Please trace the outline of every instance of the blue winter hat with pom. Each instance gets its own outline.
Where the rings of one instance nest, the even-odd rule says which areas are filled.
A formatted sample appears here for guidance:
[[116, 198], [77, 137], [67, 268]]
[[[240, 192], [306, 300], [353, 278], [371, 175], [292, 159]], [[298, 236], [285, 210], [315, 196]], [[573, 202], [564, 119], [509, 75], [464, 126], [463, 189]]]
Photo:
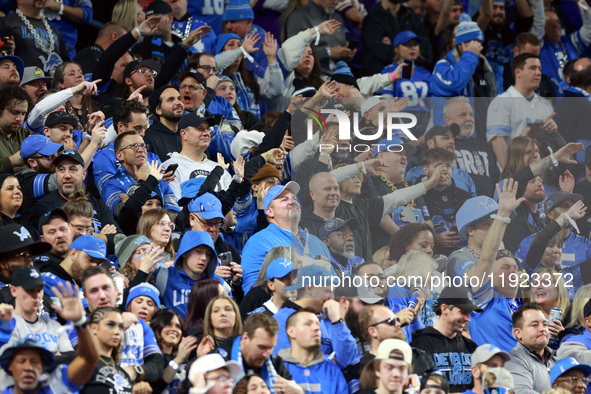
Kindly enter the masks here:
[[351, 71], [350, 67], [343, 61], [336, 62], [336, 69], [333, 74], [330, 78], [330, 80], [345, 84], [354, 86], [355, 88], [359, 89], [356, 79]]
[[482, 42], [484, 41], [484, 35], [482, 31], [478, 26], [476, 22], [472, 21], [471, 17], [465, 13], [460, 16], [459, 22], [455, 36], [455, 41], [456, 45], [475, 40]]

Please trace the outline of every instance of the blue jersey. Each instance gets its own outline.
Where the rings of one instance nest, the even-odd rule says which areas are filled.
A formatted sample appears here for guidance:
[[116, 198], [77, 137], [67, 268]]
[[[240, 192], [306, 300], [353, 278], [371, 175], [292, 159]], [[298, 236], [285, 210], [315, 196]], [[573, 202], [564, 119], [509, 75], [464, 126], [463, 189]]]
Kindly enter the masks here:
[[[591, 241], [584, 237], [577, 235], [571, 230], [569, 237], [564, 240], [564, 247], [562, 251], [561, 266], [562, 276], [566, 283], [570, 298], [574, 299], [575, 294], [581, 286], [585, 284], [582, 277], [580, 264], [591, 258]], [[514, 256], [526, 261], [526, 257], [533, 239], [536, 233], [523, 239]], [[530, 270], [529, 265], [525, 264], [526, 269]], [[539, 265], [533, 271], [538, 269]]]
[[242, 257], [243, 279], [242, 287], [246, 295], [256, 281], [265, 257], [272, 248], [280, 245], [294, 248], [296, 252], [301, 255], [317, 259], [324, 257], [328, 262], [330, 259], [330, 254], [326, 244], [316, 237], [301, 229], [300, 230], [300, 235], [305, 243], [304, 245], [295, 234], [272, 223], [266, 228], [258, 232], [251, 237], [244, 247]]
[[[390, 287], [388, 297], [386, 304], [395, 314], [408, 307], [408, 304], [412, 296], [412, 292], [408, 288], [399, 286], [395, 284]], [[402, 328], [405, 332], [406, 340], [409, 344], [412, 340], [412, 333], [417, 330], [426, 328], [418, 316], [408, 325]]]
[[[456, 167], [452, 167], [452, 178], [454, 181], [456, 186], [464, 190], [472, 195], [472, 197], [477, 197], [476, 188], [474, 182], [468, 173], [465, 171]], [[406, 173], [405, 180], [411, 184], [415, 184], [419, 182], [425, 175], [423, 171], [422, 166], [417, 166]]]
[[483, 312], [471, 312], [471, 320], [469, 323], [469, 329], [472, 339], [476, 344], [481, 345], [489, 343], [494, 345], [506, 352], [510, 352], [515, 346], [517, 342], [512, 333], [512, 314], [519, 307], [519, 302], [508, 299], [497, 290], [492, 287], [492, 282], [488, 281], [479, 289], [476, 292], [470, 291], [473, 297], [474, 304], [483, 309]]
[[146, 356], [153, 354], [159, 354], [161, 351], [157, 343], [154, 333], [148, 324], [143, 319], [138, 319], [138, 323], [133, 324], [125, 330], [123, 340], [121, 345], [120, 358], [119, 362], [121, 367], [129, 366], [142, 365]]
[[78, 39], [78, 26], [88, 24], [93, 20], [93, 6], [91, 0], [63, 0], [60, 2], [67, 6], [75, 7], [79, 9], [83, 12], [82, 20], [77, 23], [73, 23], [67, 20], [64, 16], [46, 8], [43, 11], [50, 25], [60, 31], [65, 43], [70, 59], [73, 59], [76, 54], [76, 49], [75, 49]]
[[[430, 112], [427, 104], [424, 99], [431, 96], [430, 88], [431, 80], [431, 73], [422, 67], [414, 65], [414, 73], [411, 80], [399, 79], [391, 85], [376, 93], [376, 95], [381, 95], [386, 94], [391, 96], [400, 98], [403, 97], [408, 99], [408, 104], [404, 111], [409, 111]], [[384, 74], [388, 74], [394, 71], [398, 66], [398, 64], [392, 64], [384, 68], [381, 73]]]
[[[202, 26], [207, 26], [207, 23], [194, 17], [190, 17], [186, 20], [180, 21], [174, 20], [172, 23], [172, 30], [173, 34], [182, 39], [184, 39], [191, 32]], [[213, 30], [209, 32], [209, 36], [205, 37], [200, 40], [190, 48], [190, 53], [199, 53], [204, 52], [215, 53], [215, 42], [217, 35]], [[187, 25], [189, 26], [187, 30]]]
[[411, 209], [405, 206], [400, 206], [393, 211], [392, 216], [393, 220], [399, 227], [403, 227], [405, 225], [409, 223], [417, 223], [424, 222], [429, 219], [429, 214], [426, 206], [418, 207]]
[[197, 19], [212, 27], [212, 32], [219, 36], [222, 32], [222, 18], [225, 3], [224, 0], [192, 0], [188, 2], [187, 7], [188, 13]]
[[564, 93], [563, 91], [565, 87], [563, 83], [565, 80], [563, 72], [563, 67], [569, 60], [576, 59], [584, 52], [588, 45], [584, 43], [578, 31], [569, 35], [562, 36], [560, 42], [552, 44], [545, 40], [542, 40], [542, 48], [540, 54], [540, 58], [543, 74], [548, 76], [552, 80], [557, 96], [561, 97]]
[[348, 384], [339, 368], [329, 359], [325, 359], [324, 361], [315, 363], [306, 367], [302, 366], [298, 363], [292, 363], [289, 358], [283, 360], [293, 379], [299, 386], [303, 388], [306, 394], [319, 393], [329, 393], [340, 394], [349, 393]]
[[[118, 172], [110, 179], [106, 182], [102, 191], [102, 198], [106, 205], [114, 212], [118, 203], [122, 201], [121, 195], [132, 195], [133, 193], [139, 186], [137, 185], [138, 181], [132, 177], [126, 169], [121, 165]], [[154, 191], [163, 202], [163, 208], [177, 212], [181, 210], [178, 205], [176, 196], [165, 179], [159, 181], [158, 187]]]
[[[325, 317], [320, 319], [321, 338], [321, 349], [324, 354], [328, 356], [335, 352], [335, 361], [339, 368], [343, 369], [350, 365], [356, 364], [361, 359], [361, 354], [354, 338], [344, 321], [337, 324], [332, 324], [329, 318]], [[288, 319], [296, 310], [289, 307], [283, 307], [273, 316], [279, 324], [279, 329], [277, 335], [277, 342], [272, 354], [275, 357], [280, 350], [290, 348], [291, 346], [286, 331], [286, 324]]]
[[[114, 141], [104, 148], [95, 153], [93, 160], [93, 171], [95, 184], [102, 196], [103, 192], [103, 189], [107, 181], [115, 175], [118, 171], [120, 164], [116, 157], [114, 150]], [[151, 152], [148, 152], [147, 161], [151, 163], [151, 162], [155, 161], [159, 164], [161, 164], [159, 157], [155, 154]]]

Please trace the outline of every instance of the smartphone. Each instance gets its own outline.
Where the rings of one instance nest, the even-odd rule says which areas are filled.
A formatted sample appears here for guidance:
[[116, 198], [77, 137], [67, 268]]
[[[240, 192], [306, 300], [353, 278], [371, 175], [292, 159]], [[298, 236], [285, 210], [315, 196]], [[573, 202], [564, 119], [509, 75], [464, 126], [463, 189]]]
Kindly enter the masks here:
[[401, 78], [404, 79], [411, 79], [412, 75], [412, 70], [414, 65], [414, 61], [407, 59], [403, 59], [403, 62], [408, 65], [406, 66], [402, 69]]
[[174, 173], [178, 167], [180, 165], [176, 163], [173, 164], [169, 165], [165, 171], [165, 172], [169, 172], [172, 171]]
[[101, 266], [109, 270], [112, 266], [113, 268], [113, 263], [110, 261], [104, 261], [104, 259], [101, 263]]
[[223, 252], [225, 253], [220, 253], [219, 255], [220, 261], [221, 259], [222, 266], [229, 266], [232, 259], [232, 255], [231, 252]]

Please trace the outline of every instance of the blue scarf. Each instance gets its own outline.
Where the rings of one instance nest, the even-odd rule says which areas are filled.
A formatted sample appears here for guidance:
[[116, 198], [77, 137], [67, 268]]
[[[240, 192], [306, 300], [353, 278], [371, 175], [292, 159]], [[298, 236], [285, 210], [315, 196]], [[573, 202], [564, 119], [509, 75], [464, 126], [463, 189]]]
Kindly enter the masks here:
[[[272, 394], [276, 393], [273, 388], [276, 382], [277, 378], [277, 373], [271, 361], [271, 358], [269, 357], [262, 366], [261, 377], [264, 380], [271, 391]], [[240, 349], [241, 336], [238, 336], [234, 341], [232, 346], [231, 355], [231, 359], [236, 361], [239, 364], [245, 374], [241, 350]]]

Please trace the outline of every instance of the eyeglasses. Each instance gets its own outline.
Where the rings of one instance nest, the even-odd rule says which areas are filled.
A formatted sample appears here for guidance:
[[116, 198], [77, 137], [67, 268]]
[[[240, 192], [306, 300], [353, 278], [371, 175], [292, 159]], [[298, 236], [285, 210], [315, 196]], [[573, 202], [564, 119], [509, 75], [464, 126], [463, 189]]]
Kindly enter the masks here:
[[157, 223], [158, 226], [163, 227], [169, 227], [173, 232], [175, 228], [175, 224], [173, 222], [161, 221]]
[[94, 230], [93, 227], [75, 226], [73, 226], [75, 230], [79, 233], [91, 234], [93, 231]]
[[130, 75], [130, 76], [134, 74], [135, 73], [139, 73], [137, 74], [144, 75], [150, 73], [152, 74], [153, 78], [157, 78], [156, 77], [158, 74], [158, 72], [154, 70], [147, 68], [141, 68], [143, 69], [138, 69], [133, 71]]
[[400, 322], [399, 318], [395, 316], [391, 317], [382, 321], [375, 323], [369, 326], [370, 327], [374, 327], [385, 323], [391, 326], [395, 326], [398, 322]]
[[223, 224], [222, 221], [220, 221], [216, 223], [208, 223], [206, 222], [197, 215], [195, 214], [193, 215], [201, 222], [204, 227], [209, 228], [216, 229], [220, 228]]
[[590, 383], [591, 382], [591, 378], [589, 377], [581, 377], [571, 376], [569, 377], [559, 378], [555, 380], [558, 381], [567, 382], [571, 384], [576, 384], [580, 382], [586, 384], [586, 385]]
[[208, 378], [208, 380], [216, 380], [220, 382], [220, 383], [224, 383], [228, 382], [232, 384], [233, 384], [234, 380], [233, 378], [224, 376], [218, 376], [220, 377], [216, 377]]
[[19, 252], [16, 252], [9, 257], [13, 259], [19, 259], [17, 258], [24, 259], [31, 259], [32, 257], [31, 253], [28, 251], [23, 251]]
[[218, 75], [221, 71], [219, 68], [206, 65], [202, 65], [204, 66], [198, 66], [197, 68], [203, 69], [204, 71], [208, 73], [212, 71], [214, 72], [214, 74]]
[[197, 85], [184, 84], [179, 86], [179, 90], [183, 90], [187, 88], [192, 91], [204, 90], [203, 86]]
[[150, 145], [148, 144], [139, 144], [135, 143], [137, 144], [131, 144], [127, 146], [120, 149], [119, 152], [120, 152], [126, 149], [130, 149], [134, 151], [138, 151], [141, 149], [148, 151], [150, 147]]

